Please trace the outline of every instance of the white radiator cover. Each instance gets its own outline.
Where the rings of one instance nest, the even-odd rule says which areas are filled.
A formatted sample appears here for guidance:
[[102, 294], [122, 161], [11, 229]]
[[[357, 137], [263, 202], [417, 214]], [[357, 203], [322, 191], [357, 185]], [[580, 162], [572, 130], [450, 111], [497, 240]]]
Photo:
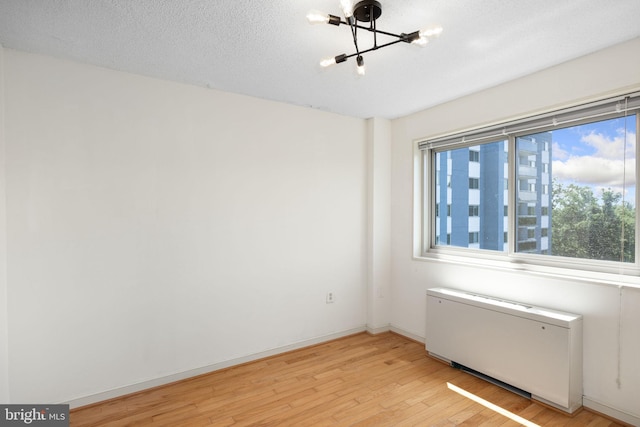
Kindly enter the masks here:
[[433, 356], [462, 365], [530, 393], [533, 398], [569, 413], [573, 412], [582, 407], [582, 316], [452, 289], [434, 288], [427, 291], [426, 349]]

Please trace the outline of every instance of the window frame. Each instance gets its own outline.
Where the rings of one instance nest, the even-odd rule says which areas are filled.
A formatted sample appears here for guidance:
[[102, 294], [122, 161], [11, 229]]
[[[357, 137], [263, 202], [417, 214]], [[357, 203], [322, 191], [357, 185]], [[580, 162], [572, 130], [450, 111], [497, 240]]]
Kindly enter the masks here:
[[[548, 274], [558, 273], [583, 278], [590, 274], [592, 278], [597, 277], [590, 273], [602, 274], [608, 279], [615, 273], [617, 283], [621, 276], [633, 276], [634, 284], [640, 274], [640, 212], [636, 209], [635, 246], [635, 262], [629, 263], [523, 253], [517, 251], [517, 215], [515, 203], [519, 183], [516, 174], [516, 164], [519, 160], [516, 150], [516, 139], [522, 136], [615, 118], [635, 116], [636, 132], [636, 160], [640, 149], [640, 91], [585, 104], [512, 121], [507, 121], [484, 128], [473, 128], [460, 133], [443, 135], [436, 138], [418, 140], [416, 146], [417, 153], [420, 157], [419, 168], [421, 186], [419, 197], [421, 201], [420, 214], [416, 215], [418, 235], [416, 258], [466, 262], [476, 261], [481, 265], [521, 269]], [[462, 148], [467, 148], [497, 141], [507, 141], [508, 152], [507, 169], [508, 173], [507, 200], [508, 221], [506, 251], [497, 251], [464, 247], [435, 245], [436, 222], [429, 217], [435, 202], [436, 186], [432, 177], [435, 172], [435, 153]], [[640, 165], [636, 164], [635, 206], [640, 208]], [[612, 112], [611, 105], [618, 105]], [[557, 115], [564, 119], [558, 120]]]

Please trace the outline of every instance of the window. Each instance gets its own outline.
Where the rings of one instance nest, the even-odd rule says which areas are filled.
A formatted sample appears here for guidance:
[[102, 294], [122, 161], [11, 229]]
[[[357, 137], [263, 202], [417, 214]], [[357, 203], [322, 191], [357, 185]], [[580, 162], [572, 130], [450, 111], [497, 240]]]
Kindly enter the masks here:
[[[612, 271], [620, 264], [631, 265], [640, 270], [636, 255], [635, 229], [639, 220], [636, 211], [635, 165], [640, 105], [640, 93], [631, 95], [469, 132], [426, 141], [418, 144], [424, 154], [427, 173], [426, 182], [437, 182], [432, 175], [448, 176], [447, 189], [437, 183], [433, 192], [427, 186], [424, 200], [432, 204], [447, 203], [450, 219], [436, 223], [431, 218], [423, 217], [427, 240], [423, 244], [425, 253], [445, 250], [449, 247], [479, 249], [493, 252], [474, 251], [472, 257], [492, 253], [507, 257], [519, 256], [526, 262], [561, 266], [572, 265], [576, 268]], [[513, 218], [509, 217], [508, 203], [514, 203]]]

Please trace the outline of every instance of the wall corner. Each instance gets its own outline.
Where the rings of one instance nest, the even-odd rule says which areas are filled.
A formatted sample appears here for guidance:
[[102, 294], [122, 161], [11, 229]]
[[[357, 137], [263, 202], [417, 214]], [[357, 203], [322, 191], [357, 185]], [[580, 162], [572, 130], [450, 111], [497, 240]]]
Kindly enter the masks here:
[[391, 250], [390, 246], [391, 206], [390, 201], [391, 167], [391, 123], [388, 119], [372, 118], [367, 120], [367, 168], [368, 172], [367, 187], [367, 209], [368, 215], [367, 238], [367, 328], [373, 330], [387, 328], [390, 323], [391, 291]]

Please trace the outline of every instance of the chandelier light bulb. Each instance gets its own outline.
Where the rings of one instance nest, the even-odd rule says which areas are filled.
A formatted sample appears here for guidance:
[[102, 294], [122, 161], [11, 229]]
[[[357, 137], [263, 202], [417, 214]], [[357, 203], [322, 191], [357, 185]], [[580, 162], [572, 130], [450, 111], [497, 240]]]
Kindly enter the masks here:
[[320, 63], [321, 67], [325, 68], [336, 64], [335, 56], [330, 58], [325, 58], [320, 61]]
[[423, 38], [438, 38], [443, 31], [443, 28], [440, 26], [434, 26], [420, 31], [420, 37]]
[[347, 19], [354, 15], [353, 14], [353, 4], [351, 0], [340, 0], [340, 4], [343, 11], [344, 15]]
[[328, 67], [335, 64], [339, 63], [344, 62], [348, 59], [346, 54], [342, 54], [337, 56], [329, 58], [324, 58], [326, 59], [321, 60], [320, 65], [323, 67]]
[[426, 37], [419, 37], [417, 38], [411, 42], [414, 45], [421, 47], [425, 47], [429, 42], [428, 38]]
[[316, 10], [312, 10], [307, 13], [306, 17], [307, 19], [310, 24], [324, 24], [329, 23], [329, 15], [320, 11]]
[[357, 59], [357, 71], [358, 75], [363, 76], [364, 76], [366, 71], [364, 63], [364, 60], [362, 56], [358, 56]]

